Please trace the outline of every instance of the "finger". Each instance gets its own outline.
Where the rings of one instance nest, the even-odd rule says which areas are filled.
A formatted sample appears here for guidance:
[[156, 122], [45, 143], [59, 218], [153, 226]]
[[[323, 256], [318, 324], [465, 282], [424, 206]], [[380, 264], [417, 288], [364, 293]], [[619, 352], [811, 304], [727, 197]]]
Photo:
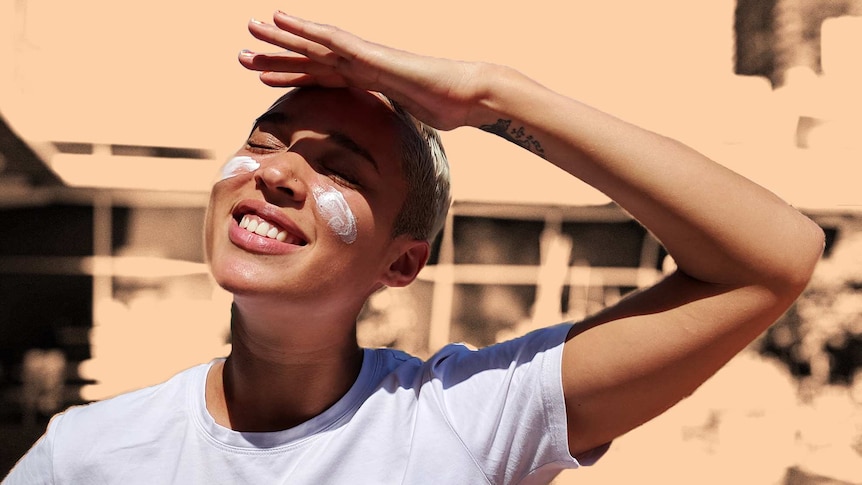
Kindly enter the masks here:
[[278, 70], [276, 64], [284, 64], [282, 65], [307, 63], [310, 60], [305, 56], [287, 51], [279, 53], [260, 53], [245, 49], [239, 52], [238, 59], [243, 66], [251, 70], [263, 71], [266, 70]]
[[345, 87], [348, 85], [343, 78], [335, 74], [324, 76], [315, 76], [304, 73], [289, 73], [265, 71], [260, 74], [260, 79], [264, 84], [275, 87], [299, 87], [312, 86], [335, 87]]
[[277, 11], [273, 17], [273, 21], [276, 26], [283, 31], [291, 33], [297, 36], [317, 44], [330, 48], [332, 44], [333, 33], [339, 30], [335, 27], [330, 25], [320, 24], [289, 15], [281, 11]]
[[253, 19], [249, 23], [248, 27], [249, 31], [255, 38], [268, 43], [305, 56], [323, 64], [334, 66], [340, 62], [339, 55], [324, 45], [314, 42], [294, 33], [282, 29], [277, 26]]
[[[361, 52], [373, 52], [382, 47], [332, 25], [317, 23], [289, 15], [282, 11], [277, 11], [273, 18], [275, 25], [285, 31], [324, 47], [339, 55], [341, 59], [330, 57], [329, 60], [344, 63], [345, 60], [349, 62], [359, 57]], [[334, 68], [337, 64], [331, 64]]]
[[304, 56], [292, 52], [272, 53], [257, 53], [247, 50], [242, 50], [238, 57], [241, 64], [249, 70], [260, 71], [270, 71], [290, 73], [305, 73], [313, 75], [329, 75], [332, 71], [331, 67], [323, 65]]

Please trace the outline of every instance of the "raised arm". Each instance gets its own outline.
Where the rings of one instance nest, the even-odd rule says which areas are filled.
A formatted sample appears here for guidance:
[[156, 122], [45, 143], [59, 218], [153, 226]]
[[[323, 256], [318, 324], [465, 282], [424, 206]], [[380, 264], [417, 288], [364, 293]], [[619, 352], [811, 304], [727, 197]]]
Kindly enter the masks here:
[[678, 271], [657, 285], [628, 298], [573, 328], [565, 348], [563, 373], [572, 453], [576, 454], [602, 444], [656, 416], [692, 392], [780, 316], [789, 307], [807, 283], [823, 249], [823, 234], [819, 227], [770, 192], [675, 141], [646, 131], [545, 89], [504, 68], [491, 68], [502, 72], [490, 77], [496, 85], [485, 102], [487, 119], [498, 119], [491, 132], [508, 123], [507, 138], [533, 137], [529, 147], [568, 172], [603, 191], [659, 238], [678, 265]]
[[245, 52], [239, 57], [244, 66], [261, 71], [261, 79], [268, 84], [282, 86], [316, 84], [359, 87], [386, 93], [428, 124], [445, 130], [464, 125], [480, 128], [514, 142], [604, 192], [639, 221], [659, 239], [677, 263], [677, 272], [653, 287], [637, 293], [573, 328], [564, 350], [563, 382], [568, 414], [570, 449], [574, 455], [602, 444], [647, 421], [685, 397], [780, 316], [804, 288], [822, 251], [823, 235], [819, 227], [770, 192], [679, 143], [637, 127], [554, 92], [510, 68], [487, 64], [460, 62], [424, 57], [370, 43], [338, 29], [276, 14], [275, 25], [252, 22], [249, 27], [255, 37], [293, 52], [268, 55]]

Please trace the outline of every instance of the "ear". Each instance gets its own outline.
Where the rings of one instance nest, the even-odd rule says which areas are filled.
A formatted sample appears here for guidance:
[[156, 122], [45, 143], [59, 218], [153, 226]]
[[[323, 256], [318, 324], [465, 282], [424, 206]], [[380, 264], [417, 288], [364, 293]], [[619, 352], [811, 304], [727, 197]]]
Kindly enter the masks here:
[[426, 241], [404, 239], [396, 259], [390, 265], [385, 272], [381, 282], [385, 285], [391, 287], [402, 287], [407, 285], [413, 281], [424, 267], [430, 255], [430, 244]]

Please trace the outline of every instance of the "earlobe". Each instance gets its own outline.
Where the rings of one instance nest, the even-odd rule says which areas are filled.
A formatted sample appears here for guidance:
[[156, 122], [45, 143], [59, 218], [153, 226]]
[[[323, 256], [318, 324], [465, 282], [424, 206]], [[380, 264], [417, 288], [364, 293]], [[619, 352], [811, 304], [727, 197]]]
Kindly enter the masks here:
[[430, 255], [430, 247], [429, 243], [425, 241], [411, 240], [402, 250], [395, 261], [391, 263], [384, 277], [383, 282], [386, 286], [393, 287], [402, 287], [407, 285], [413, 281], [424, 267]]

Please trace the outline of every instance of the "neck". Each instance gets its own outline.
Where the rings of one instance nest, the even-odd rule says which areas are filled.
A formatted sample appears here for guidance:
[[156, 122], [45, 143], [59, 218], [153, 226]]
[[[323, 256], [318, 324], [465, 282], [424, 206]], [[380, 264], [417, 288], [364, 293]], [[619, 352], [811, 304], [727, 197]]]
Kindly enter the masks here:
[[232, 351], [224, 364], [214, 366], [207, 380], [207, 408], [220, 425], [239, 431], [277, 431], [295, 426], [323, 412], [345, 395], [357, 378], [362, 362], [362, 352], [357, 343], [355, 331], [355, 315], [342, 319], [323, 318], [320, 314], [298, 318], [298, 314], [287, 309], [276, 313], [261, 305], [244, 305], [238, 302], [233, 307], [232, 330]]

